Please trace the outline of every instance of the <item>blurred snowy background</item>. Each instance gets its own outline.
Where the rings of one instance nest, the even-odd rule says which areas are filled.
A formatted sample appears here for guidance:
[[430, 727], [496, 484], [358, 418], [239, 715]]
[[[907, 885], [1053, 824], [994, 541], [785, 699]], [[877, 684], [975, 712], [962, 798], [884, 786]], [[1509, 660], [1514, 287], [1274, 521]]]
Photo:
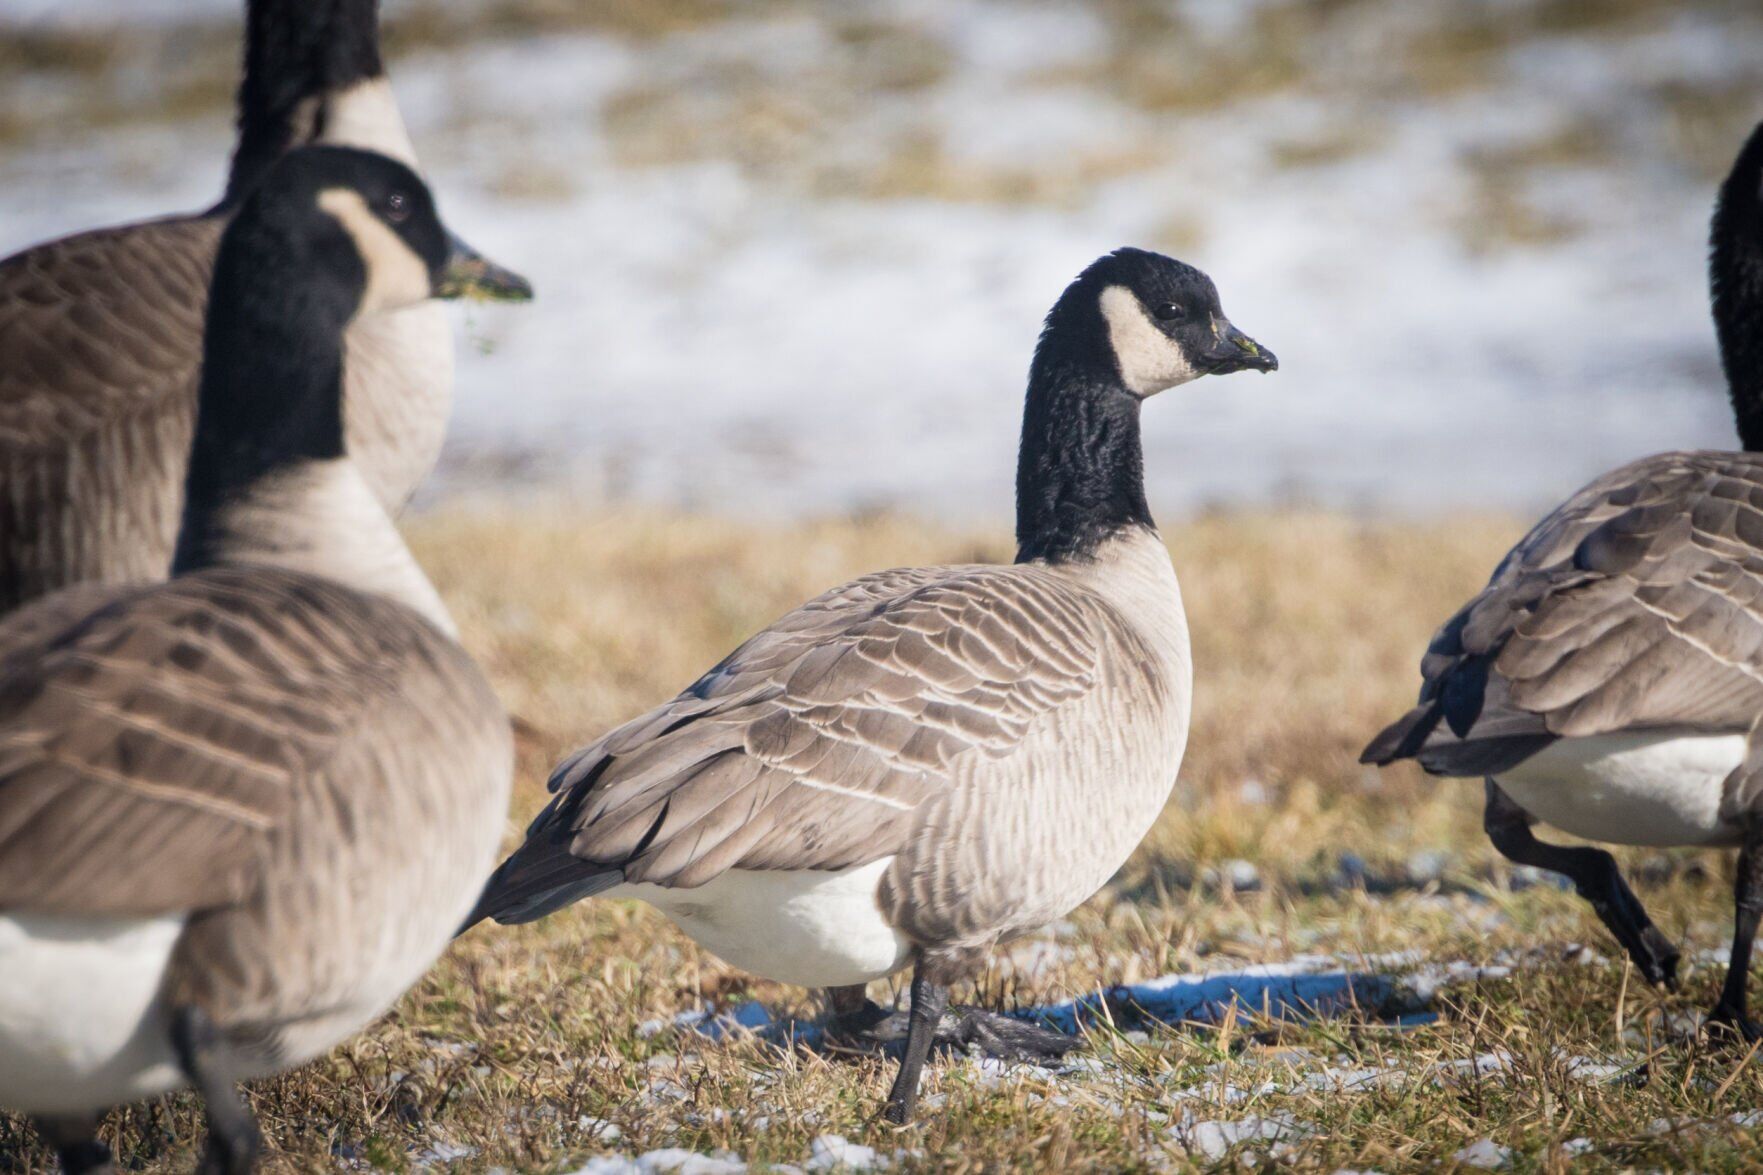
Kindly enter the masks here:
[[[1167, 516], [1216, 504], [1300, 502], [1404, 513], [1447, 507], [1540, 507], [1599, 469], [1646, 451], [1731, 442], [1703, 286], [1706, 222], [1716, 182], [1763, 106], [1763, 7], [1750, 0], [1085, 0], [879, 0], [866, 4], [775, 0], [384, 0], [388, 68], [447, 218], [483, 250], [533, 277], [541, 299], [529, 308], [464, 308], [457, 428], [435, 490], [564, 483], [583, 496], [747, 513], [816, 515], [895, 506], [965, 519], [1007, 519], [1020, 392], [1040, 316], [1069, 279], [1097, 253], [1126, 242], [1173, 252], [1215, 275], [1232, 318], [1282, 357], [1278, 375], [1203, 381], [1154, 402], [1145, 413], [1153, 505]], [[237, 0], [0, 0], [0, 254], [72, 230], [211, 203], [225, 173], [240, 16]]]

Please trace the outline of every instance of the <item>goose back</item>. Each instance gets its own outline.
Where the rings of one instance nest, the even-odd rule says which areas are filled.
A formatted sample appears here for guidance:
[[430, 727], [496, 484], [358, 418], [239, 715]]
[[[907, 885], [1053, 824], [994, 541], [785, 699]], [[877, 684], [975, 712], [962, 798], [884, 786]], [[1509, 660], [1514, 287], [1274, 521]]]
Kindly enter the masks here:
[[1487, 586], [1439, 629], [1423, 658], [1421, 703], [1366, 748], [1368, 762], [1416, 755], [1425, 767], [1444, 774], [1497, 775], [1556, 740], [1638, 730], [1743, 733], [1763, 706], [1763, 454], [1707, 451], [1666, 453], [1642, 459], [1593, 481], [1536, 525], [1502, 561]]
[[506, 718], [489, 686], [462, 649], [408, 607], [316, 577], [266, 567], [206, 569], [161, 585], [81, 589], [40, 602], [0, 622], [0, 915], [187, 919], [165, 979], [165, 999], [200, 1004], [266, 1072], [305, 1059], [380, 1014], [432, 961], [493, 860], [508, 796], [512, 753]]

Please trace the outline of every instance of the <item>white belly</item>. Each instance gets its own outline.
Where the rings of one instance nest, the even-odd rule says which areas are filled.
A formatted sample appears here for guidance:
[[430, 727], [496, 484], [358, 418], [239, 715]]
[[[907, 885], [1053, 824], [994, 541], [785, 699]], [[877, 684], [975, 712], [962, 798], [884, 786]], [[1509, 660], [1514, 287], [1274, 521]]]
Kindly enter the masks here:
[[16, 1111], [47, 1113], [97, 1109], [158, 1095], [187, 1084], [171, 1046], [159, 991], [163, 973], [184, 924], [182, 915], [149, 919], [92, 919], [17, 914], [0, 916], [0, 1107]]
[[1739, 830], [1718, 818], [1724, 780], [1744, 755], [1745, 739], [1742, 735], [1681, 735], [1634, 733], [1559, 740], [1497, 779], [1502, 789], [1528, 812], [1551, 825], [1578, 836], [1609, 843], [1657, 847], [1737, 844]]
[[661, 910], [698, 944], [735, 966], [764, 978], [809, 987], [840, 986], [863, 983], [891, 974], [906, 961], [912, 944], [882, 918], [876, 899], [877, 883], [894, 858], [890, 857], [840, 872], [731, 870], [697, 888], [672, 888], [648, 884], [624, 884], [606, 892], [605, 897], [642, 899]]

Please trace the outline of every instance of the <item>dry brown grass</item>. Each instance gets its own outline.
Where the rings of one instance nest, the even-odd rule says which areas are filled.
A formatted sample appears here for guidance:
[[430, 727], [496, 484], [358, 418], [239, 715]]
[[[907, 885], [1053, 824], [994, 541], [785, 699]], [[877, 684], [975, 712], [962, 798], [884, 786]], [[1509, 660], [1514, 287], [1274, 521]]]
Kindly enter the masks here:
[[[748, 978], [701, 952], [645, 906], [590, 901], [535, 927], [475, 931], [382, 1023], [329, 1058], [253, 1091], [280, 1170], [417, 1167], [464, 1147], [459, 1170], [569, 1171], [600, 1150], [728, 1149], [754, 1163], [801, 1163], [814, 1136], [835, 1131], [932, 1170], [1107, 1170], [1181, 1166], [1191, 1161], [1163, 1118], [1187, 1104], [1206, 1119], [1287, 1113], [1313, 1129], [1284, 1158], [1301, 1169], [1434, 1167], [1482, 1136], [1516, 1148], [1520, 1169], [1563, 1170], [1565, 1139], [1592, 1139], [1581, 1166], [1741, 1168], [1750, 1152], [1725, 1116], [1758, 1103], [1759, 1066], [1668, 1038], [1665, 1015], [1708, 1003], [1720, 968], [1695, 964], [1683, 997], [1640, 990], [1581, 901], [1546, 886], [1513, 892], [1478, 831], [1478, 789], [1357, 766], [1362, 741], [1411, 698], [1415, 659], [1432, 626], [1479, 581], [1520, 528], [1504, 518], [1373, 524], [1324, 514], [1213, 516], [1168, 530], [1192, 618], [1199, 686], [1195, 726], [1176, 801], [1116, 882], [1058, 929], [1050, 969], [1018, 972], [1003, 958], [977, 985], [980, 997], [1020, 1003], [1064, 998], [1109, 983], [1321, 951], [1347, 956], [1410, 948], [1433, 958], [1478, 960], [1540, 948], [1513, 977], [1449, 990], [1436, 1022], [1402, 1032], [1365, 1016], [1314, 1023], [1091, 1034], [1098, 1072], [1055, 1082], [1033, 1072], [993, 1081], [971, 1062], [944, 1058], [926, 1078], [936, 1106], [903, 1132], [873, 1121], [892, 1063], [837, 1060], [751, 1041], [723, 1044], [641, 1026], [701, 1006], [759, 999], [777, 1016], [816, 1014], [809, 994]], [[537, 732], [524, 740], [510, 838], [540, 802], [544, 771], [562, 751], [673, 692], [745, 635], [811, 594], [858, 572], [900, 563], [1008, 558], [1006, 534], [948, 531], [900, 518], [775, 525], [651, 514], [590, 512], [557, 503], [452, 507], [414, 522], [415, 542], [505, 699]], [[1663, 927], [1701, 948], [1721, 943], [1728, 914], [1719, 858], [1682, 858], [1642, 890]], [[110, 1129], [126, 1162], [155, 1172], [187, 1168], [201, 1120], [186, 1096], [116, 1115]], [[1364, 858], [1373, 877], [1401, 878], [1410, 853], [1444, 851], [1443, 880], [1379, 896], [1329, 883], [1345, 852]], [[1309, 1088], [1324, 1063], [1396, 1066], [1411, 1080], [1349, 1095]], [[1499, 1048], [1511, 1058], [1501, 1074], [1439, 1083], [1439, 1065]], [[1568, 1056], [1614, 1057], [1644, 1079], [1593, 1083], [1568, 1072]], [[20, 1128], [0, 1121], [0, 1150], [29, 1170], [47, 1163]], [[1240, 893], [1207, 873], [1238, 857], [1258, 866], [1262, 888]], [[1721, 1124], [1650, 1135], [1649, 1122], [1692, 1118]], [[1605, 959], [1564, 963], [1570, 942], [1590, 943]], [[624, 1132], [615, 1146], [596, 1135], [598, 1118]]]

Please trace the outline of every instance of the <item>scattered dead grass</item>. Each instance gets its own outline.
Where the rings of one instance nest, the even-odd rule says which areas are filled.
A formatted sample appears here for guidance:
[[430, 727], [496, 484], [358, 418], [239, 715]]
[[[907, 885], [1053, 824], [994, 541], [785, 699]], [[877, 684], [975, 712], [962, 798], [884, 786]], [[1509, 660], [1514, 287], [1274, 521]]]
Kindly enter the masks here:
[[[1522, 1169], [1565, 1170], [1568, 1139], [1592, 1140], [1575, 1167], [1744, 1167], [1749, 1144], [1727, 1117], [1759, 1103], [1763, 1067], [1668, 1038], [1665, 1015], [1711, 1002], [1720, 967], [1693, 965], [1684, 995], [1665, 998], [1632, 980], [1582, 901], [1545, 885], [1514, 892], [1478, 832], [1478, 788], [1361, 769], [1353, 759], [1364, 738], [1410, 699], [1418, 651], [1434, 623], [1480, 580], [1520, 527], [1497, 517], [1398, 524], [1301, 513], [1218, 515], [1169, 529], [1194, 632], [1200, 696], [1178, 798], [1116, 882], [1058, 929], [1046, 969], [1017, 971], [1001, 958], [975, 990], [1003, 1002], [1048, 1001], [1177, 970], [1212, 969], [1318, 951], [1348, 956], [1398, 950], [1483, 962], [1537, 947], [1536, 962], [1507, 978], [1449, 990], [1437, 1022], [1402, 1031], [1370, 1019], [1091, 1035], [1098, 1073], [1057, 1083], [1032, 1072], [995, 1079], [968, 1062], [942, 1060], [926, 1081], [941, 1103], [905, 1132], [872, 1121], [892, 1066], [644, 1030], [702, 1002], [759, 999], [777, 1016], [816, 1014], [810, 994], [747, 978], [701, 952], [644, 906], [589, 902], [536, 926], [474, 932], [379, 1026], [323, 1061], [253, 1090], [279, 1172], [346, 1166], [400, 1171], [456, 1157], [458, 1170], [569, 1171], [600, 1150], [728, 1149], [755, 1163], [801, 1163], [814, 1136], [833, 1131], [902, 1156], [908, 1169], [967, 1170], [1137, 1170], [1190, 1162], [1165, 1116], [1190, 1106], [1201, 1119], [1286, 1115], [1309, 1128], [1284, 1154], [1299, 1169], [1436, 1167], [1479, 1137], [1515, 1148]], [[510, 837], [540, 802], [544, 770], [564, 750], [673, 692], [742, 637], [810, 594], [861, 571], [902, 563], [1008, 558], [1006, 534], [943, 530], [901, 518], [772, 525], [638, 512], [592, 513], [557, 502], [452, 507], [415, 520], [414, 541], [509, 705], [536, 729], [524, 742]], [[1726, 933], [1725, 860], [1688, 856], [1643, 861], [1641, 888], [1661, 925], [1696, 947], [1719, 946]], [[125, 1162], [153, 1172], [188, 1168], [201, 1123], [190, 1098], [120, 1111], [108, 1127]], [[1442, 875], [1380, 896], [1330, 883], [1350, 852], [1374, 878], [1402, 878], [1409, 855], [1442, 852]], [[1344, 1095], [1303, 1085], [1324, 1064], [1398, 1069], [1407, 1079]], [[0, 1152], [28, 1171], [48, 1162], [19, 1125], [0, 1119]], [[1629, 1076], [1594, 1082], [1570, 1073], [1568, 1057], [1615, 1059]], [[1508, 1067], [1495, 1074], [1450, 1077], [1450, 1064], [1499, 1050]], [[1217, 876], [1232, 858], [1254, 863], [1261, 886], [1245, 893]], [[1648, 1132], [1659, 1119], [1715, 1121], [1713, 1126]], [[1605, 959], [1569, 962], [1571, 942], [1590, 943]], [[623, 1132], [608, 1144], [601, 1119]]]

